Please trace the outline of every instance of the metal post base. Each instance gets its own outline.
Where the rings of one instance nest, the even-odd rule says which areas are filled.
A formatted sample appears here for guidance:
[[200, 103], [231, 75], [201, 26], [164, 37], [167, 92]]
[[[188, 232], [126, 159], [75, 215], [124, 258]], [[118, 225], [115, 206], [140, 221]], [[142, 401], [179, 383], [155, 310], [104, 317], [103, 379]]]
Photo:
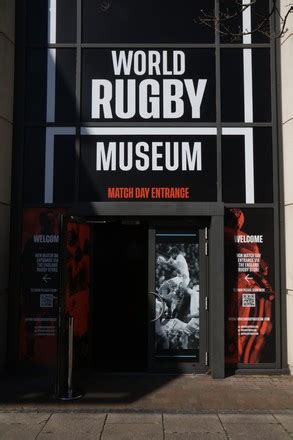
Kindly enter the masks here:
[[64, 401], [70, 401], [79, 399], [83, 397], [83, 394], [81, 392], [77, 391], [68, 390], [68, 391], [61, 395], [57, 396], [58, 399]]

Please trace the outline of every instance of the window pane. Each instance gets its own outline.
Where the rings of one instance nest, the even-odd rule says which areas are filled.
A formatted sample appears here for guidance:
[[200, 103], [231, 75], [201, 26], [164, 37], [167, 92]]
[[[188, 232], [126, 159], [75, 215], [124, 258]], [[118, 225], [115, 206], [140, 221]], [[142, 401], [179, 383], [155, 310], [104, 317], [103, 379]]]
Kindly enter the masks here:
[[214, 42], [214, 31], [197, 23], [196, 20], [200, 13], [201, 9], [205, 8], [213, 14], [214, 6], [214, 0], [188, 0], [182, 3], [175, 0], [100, 0], [83, 0], [83, 41], [91, 43], [173, 43], [207, 43]]
[[55, 114], [56, 122], [65, 123], [74, 123], [76, 119], [76, 98], [75, 94], [76, 78], [76, 51], [73, 49], [57, 49], [56, 54], [56, 90], [55, 94], [56, 98], [56, 110]]
[[67, 135], [68, 136], [55, 136], [54, 149], [54, 203], [70, 202], [74, 201], [75, 170], [75, 137]]
[[[186, 122], [214, 122], [216, 118], [215, 63], [215, 49], [151, 49], [116, 48], [112, 49], [84, 49], [82, 59], [82, 121], [126, 122], [131, 121], [137, 122], [144, 121], [148, 122], [157, 121]], [[97, 112], [93, 112], [94, 98], [100, 103]], [[192, 106], [199, 102], [199, 111], [192, 112]], [[144, 85], [143, 80], [152, 80], [152, 84]], [[194, 96], [203, 86], [203, 93], [198, 92], [198, 101]], [[100, 105], [101, 99], [105, 94], [105, 105]], [[152, 67], [154, 58], [158, 63], [156, 67]], [[92, 89], [94, 79], [96, 88]], [[142, 108], [142, 104], [146, 104], [147, 108]], [[168, 86], [172, 81], [170, 92]], [[176, 97], [167, 99], [171, 95]]]
[[192, 358], [194, 362], [199, 362], [200, 332], [200, 275], [199, 252], [199, 229], [188, 231], [156, 231], [156, 286], [155, 307], [156, 311], [155, 334], [155, 352], [157, 357], [171, 357], [184, 356]]
[[[271, 128], [258, 128], [253, 128], [253, 132], [252, 147], [249, 140], [241, 131], [241, 127], [238, 135], [222, 135], [222, 175], [223, 201], [233, 203], [233, 202], [246, 203], [246, 188], [250, 188], [253, 194], [255, 203], [273, 203], [273, 170], [272, 147], [272, 139]], [[251, 147], [253, 151], [253, 162], [251, 161], [250, 156]], [[253, 180], [249, 176], [253, 175]], [[246, 169], [248, 176], [246, 178]]]
[[[271, 81], [270, 58], [270, 49], [221, 49], [221, 94], [222, 122], [271, 122]], [[245, 109], [248, 110], [249, 120], [245, 120]], [[252, 101], [252, 107], [249, 106]]]
[[[243, 43], [247, 38], [251, 40], [251, 43], [269, 43], [270, 26], [269, 13], [269, 0], [259, 0], [250, 3], [248, 7], [243, 6], [241, 2], [235, 2], [235, 0], [220, 0], [220, 28], [221, 32], [220, 37], [221, 43]], [[249, 29], [249, 20], [251, 24]]]
[[[27, 0], [27, 7], [26, 40], [26, 44], [38, 44], [47, 45], [48, 41], [49, 4], [48, 0]], [[50, 19], [53, 26], [56, 30], [56, 41], [51, 41], [58, 43], [76, 43], [76, 29], [77, 19], [76, 8], [77, 0], [56, 0], [56, 10], [52, 9]]]
[[44, 122], [46, 119], [46, 110], [47, 88], [47, 49], [27, 49], [26, 78], [26, 105], [25, 118], [27, 122]]
[[56, 33], [56, 37], [57, 43], [75, 43], [76, 41], [77, 9], [76, 11], [77, 4], [77, 0], [57, 0], [57, 10]]
[[24, 184], [23, 191], [23, 198], [25, 203], [44, 203], [44, 185], [45, 163], [45, 129], [41, 128], [27, 128], [25, 135], [24, 167], [24, 176], [23, 180]]

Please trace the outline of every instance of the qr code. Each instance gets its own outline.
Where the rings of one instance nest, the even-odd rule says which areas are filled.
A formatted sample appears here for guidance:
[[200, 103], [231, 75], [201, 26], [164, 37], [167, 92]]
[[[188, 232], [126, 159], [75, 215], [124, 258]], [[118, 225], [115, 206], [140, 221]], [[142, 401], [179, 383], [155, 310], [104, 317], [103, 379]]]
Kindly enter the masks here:
[[255, 307], [255, 294], [243, 294], [242, 297], [242, 307]]
[[40, 294], [40, 307], [43, 308], [53, 308], [53, 294]]

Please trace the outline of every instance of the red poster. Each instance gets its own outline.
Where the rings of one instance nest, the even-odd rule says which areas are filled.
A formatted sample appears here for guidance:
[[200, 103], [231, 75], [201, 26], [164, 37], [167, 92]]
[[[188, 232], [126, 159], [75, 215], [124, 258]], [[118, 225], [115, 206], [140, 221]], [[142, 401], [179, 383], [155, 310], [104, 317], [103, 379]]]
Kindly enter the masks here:
[[273, 211], [269, 209], [236, 209], [226, 209], [225, 220], [225, 283], [226, 329], [226, 363], [231, 364], [241, 363], [246, 364], [275, 363], [275, 330], [274, 307], [275, 298], [274, 281], [274, 244]]
[[19, 356], [20, 360], [48, 366], [54, 365], [56, 361], [58, 301], [59, 287], [58, 271], [59, 267], [59, 230], [60, 214], [65, 211], [61, 209], [37, 208], [26, 208], [23, 212], [22, 252], [21, 273], [20, 320]]

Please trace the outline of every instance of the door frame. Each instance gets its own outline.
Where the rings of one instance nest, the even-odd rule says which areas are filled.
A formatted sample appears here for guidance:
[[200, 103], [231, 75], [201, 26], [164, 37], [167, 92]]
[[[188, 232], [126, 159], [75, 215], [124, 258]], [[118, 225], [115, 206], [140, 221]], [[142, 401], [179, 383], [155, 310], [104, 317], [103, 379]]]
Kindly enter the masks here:
[[208, 337], [209, 320], [208, 301], [208, 253], [205, 252], [206, 248], [208, 224], [209, 219], [194, 218], [189, 219], [188, 223], [182, 219], [178, 219], [175, 224], [165, 219], [165, 221], [149, 222], [149, 248], [148, 271], [148, 292], [155, 292], [156, 248], [156, 233], [160, 230], [180, 230], [182, 231], [196, 228], [199, 232], [200, 296], [200, 345], [199, 362], [194, 362], [191, 360], [177, 360], [167, 356], [166, 359], [156, 359], [155, 348], [155, 335], [154, 322], [151, 322], [154, 315], [154, 307], [155, 301], [153, 295], [149, 294], [148, 301], [149, 321], [148, 332], [149, 336], [148, 341], [148, 366], [149, 372], [162, 373], [190, 373], [201, 374], [205, 373], [209, 370], [208, 349], [209, 342]]
[[203, 203], [183, 202], [179, 203], [173, 202], [134, 202], [130, 203], [126, 202], [90, 202], [72, 204], [67, 214], [78, 215], [84, 218], [101, 218], [112, 217], [116, 218], [127, 217], [131, 218], [146, 217], [154, 219], [163, 218], [171, 218], [179, 220], [180, 217], [196, 217], [200, 218], [205, 217], [210, 217], [210, 229], [208, 246], [209, 262], [208, 278], [209, 302], [209, 333], [208, 337], [209, 343], [209, 365], [211, 372], [213, 378], [225, 378], [225, 313], [224, 290], [224, 203]]

